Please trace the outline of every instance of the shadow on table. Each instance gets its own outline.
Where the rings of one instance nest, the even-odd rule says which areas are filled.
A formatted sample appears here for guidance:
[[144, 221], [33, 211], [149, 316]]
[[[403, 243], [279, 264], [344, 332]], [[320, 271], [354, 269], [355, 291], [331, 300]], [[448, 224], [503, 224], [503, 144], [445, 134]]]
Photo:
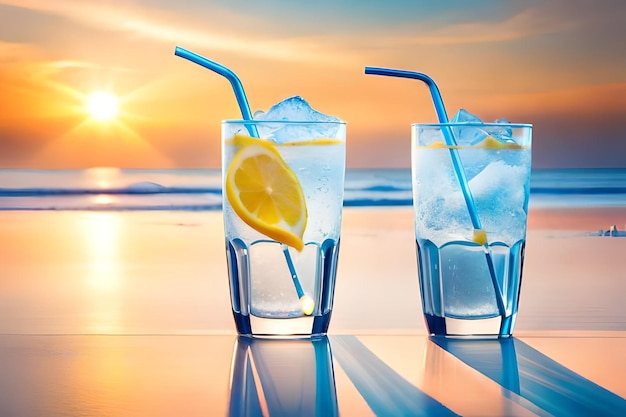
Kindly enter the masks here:
[[327, 337], [316, 339], [290, 340], [255, 339], [239, 337], [235, 344], [231, 373], [231, 390], [229, 410], [229, 416], [337, 416], [338, 412], [332, 356], [329, 342]]
[[354, 336], [331, 336], [334, 357], [373, 412], [378, 416], [438, 416], [445, 417], [458, 415], [424, 392], [405, 379], [371, 351]]
[[[575, 416], [607, 416], [626, 415], [626, 400], [572, 371], [516, 338], [493, 340], [459, 340], [431, 337], [430, 341], [505, 388], [504, 396], [538, 415]], [[430, 366], [427, 351], [427, 359], [426, 368]]]

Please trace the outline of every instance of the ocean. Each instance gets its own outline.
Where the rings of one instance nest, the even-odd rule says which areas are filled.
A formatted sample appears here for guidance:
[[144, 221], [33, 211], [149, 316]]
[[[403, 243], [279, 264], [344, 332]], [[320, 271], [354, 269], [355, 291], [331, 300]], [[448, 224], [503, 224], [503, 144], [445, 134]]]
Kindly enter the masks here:
[[[196, 170], [161, 170], [98, 168], [80, 170], [0, 170], [0, 210], [89, 210], [93, 211], [154, 210], [189, 211], [221, 210], [221, 171], [216, 169]], [[572, 207], [581, 208], [626, 207], [626, 169], [552, 169], [548, 170], [532, 170], [530, 208], [549, 208]], [[412, 205], [410, 169], [348, 169], [346, 173], [344, 207], [407, 206]]]

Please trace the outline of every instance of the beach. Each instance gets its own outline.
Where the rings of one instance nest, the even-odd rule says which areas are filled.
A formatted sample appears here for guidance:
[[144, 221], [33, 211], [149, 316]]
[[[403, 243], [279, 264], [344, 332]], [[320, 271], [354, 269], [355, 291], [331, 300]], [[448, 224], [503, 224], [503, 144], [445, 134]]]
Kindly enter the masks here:
[[[221, 211], [42, 211], [1, 211], [0, 295], [0, 334], [235, 334], [230, 308]], [[626, 218], [626, 208], [530, 209], [522, 289], [516, 332], [626, 331], [626, 310], [622, 307], [626, 284], [623, 278], [623, 255], [626, 251], [626, 239], [590, 235], [613, 224], [620, 226]], [[425, 334], [418, 286], [412, 211], [410, 207], [359, 207], [344, 209], [341, 243], [331, 334]]]

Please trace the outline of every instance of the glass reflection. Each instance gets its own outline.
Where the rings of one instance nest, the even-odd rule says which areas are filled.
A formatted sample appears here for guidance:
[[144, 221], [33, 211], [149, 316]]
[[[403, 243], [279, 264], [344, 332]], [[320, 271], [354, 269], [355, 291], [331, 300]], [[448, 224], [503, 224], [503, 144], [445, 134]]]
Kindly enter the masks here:
[[234, 349], [231, 373], [231, 386], [229, 416], [337, 416], [338, 412], [332, 356], [329, 342], [327, 337], [297, 340], [255, 339], [240, 336], [236, 341]]
[[[493, 340], [460, 340], [432, 337], [430, 341], [497, 383], [504, 389], [503, 395], [528, 410], [539, 415], [549, 414], [559, 416], [587, 415], [592, 416], [626, 415], [626, 400], [587, 379], [567, 368], [516, 338]], [[426, 370], [436, 368], [439, 361], [436, 354], [429, 355], [427, 350], [427, 359]]]

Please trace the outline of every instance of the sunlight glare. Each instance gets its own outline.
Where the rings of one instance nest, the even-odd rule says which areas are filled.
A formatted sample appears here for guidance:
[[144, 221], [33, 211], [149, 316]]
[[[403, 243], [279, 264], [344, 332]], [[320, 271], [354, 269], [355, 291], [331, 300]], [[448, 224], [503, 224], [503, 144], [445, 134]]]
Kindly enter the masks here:
[[96, 91], [88, 96], [85, 104], [87, 113], [89, 114], [92, 119], [100, 121], [106, 121], [113, 120], [118, 115], [119, 109], [119, 100], [114, 94], [104, 91]]
[[88, 284], [90, 288], [89, 296], [90, 313], [86, 324], [88, 332], [102, 334], [118, 333], [123, 331], [120, 305], [122, 286], [118, 248], [120, 238], [118, 234], [121, 226], [119, 217], [111, 213], [95, 212], [87, 214], [85, 231], [88, 239], [87, 243], [91, 246], [91, 252]]

